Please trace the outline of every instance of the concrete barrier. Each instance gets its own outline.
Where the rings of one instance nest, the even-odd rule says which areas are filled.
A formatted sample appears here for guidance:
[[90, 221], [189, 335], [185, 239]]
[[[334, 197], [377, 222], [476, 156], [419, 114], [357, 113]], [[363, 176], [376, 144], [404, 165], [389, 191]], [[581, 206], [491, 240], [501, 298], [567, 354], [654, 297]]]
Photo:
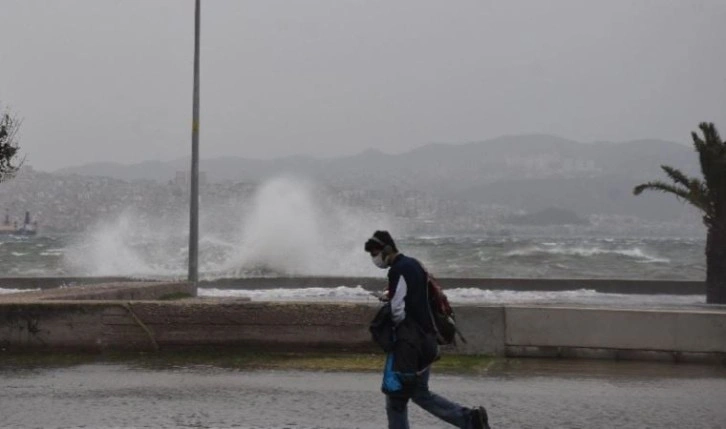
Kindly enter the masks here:
[[[267, 349], [302, 350], [311, 349], [376, 350], [368, 334], [368, 324], [377, 310], [377, 305], [345, 303], [269, 303], [227, 298], [196, 298], [173, 301], [157, 301], [167, 297], [196, 296], [195, 286], [184, 282], [118, 282], [12, 294], [0, 296], [0, 348], [7, 350], [46, 349], [101, 350], [154, 350], [159, 348], [245, 346]], [[657, 309], [630, 309], [599, 306], [509, 305], [464, 305], [456, 307], [458, 325], [468, 341], [445, 349], [449, 353], [526, 357], [561, 357], [723, 362], [726, 355], [726, 306], [698, 305]]]
[[444, 350], [448, 352], [467, 354], [482, 354], [498, 356], [504, 355], [506, 351], [506, 340], [505, 307], [499, 306], [456, 306], [455, 311], [457, 318], [457, 325], [464, 336], [467, 342], [458, 341], [455, 347], [445, 347]]
[[366, 327], [376, 309], [368, 305], [345, 304], [328, 305], [320, 304], [226, 302], [203, 302], [191, 300], [171, 302], [110, 302], [96, 301], [80, 302], [0, 303], [0, 346], [6, 350], [51, 349], [69, 349], [91, 351], [118, 350], [153, 350], [163, 348], [213, 346], [251, 346], [271, 349], [300, 350], [333, 348], [339, 350], [375, 350]]
[[197, 288], [192, 284], [185, 282], [154, 282], [120, 281], [100, 284], [87, 284], [70, 287], [62, 287], [17, 293], [0, 295], [0, 302], [6, 301], [15, 302], [28, 302], [54, 300], [76, 301], [81, 300], [151, 300], [164, 299], [168, 297], [179, 296], [193, 297], [197, 295]]
[[[48, 349], [101, 350], [149, 350], [183, 347], [203, 347], [246, 346], [264, 349], [298, 350], [321, 349], [375, 351], [367, 329], [377, 307], [369, 304], [309, 303], [265, 303], [215, 299], [192, 299], [171, 302], [148, 301], [53, 301], [0, 303], [0, 347], [6, 350]], [[523, 306], [460, 306], [456, 308], [460, 327], [469, 342], [444, 349], [449, 353], [528, 357], [555, 357], [723, 362], [726, 355], [726, 307], [716, 307], [712, 309], [688, 308], [665, 310]]]
[[554, 357], [594, 357], [618, 359], [650, 359], [683, 361], [722, 360], [726, 355], [726, 307], [716, 305], [713, 309], [689, 308], [661, 310], [594, 308], [535, 307], [512, 306], [505, 309], [506, 331], [506, 356]]
[[686, 310], [628, 310], [600, 308], [524, 307], [507, 307], [505, 311], [506, 325], [506, 345], [511, 346], [567, 347], [625, 349], [663, 351], [696, 352], [726, 352], [726, 311]]

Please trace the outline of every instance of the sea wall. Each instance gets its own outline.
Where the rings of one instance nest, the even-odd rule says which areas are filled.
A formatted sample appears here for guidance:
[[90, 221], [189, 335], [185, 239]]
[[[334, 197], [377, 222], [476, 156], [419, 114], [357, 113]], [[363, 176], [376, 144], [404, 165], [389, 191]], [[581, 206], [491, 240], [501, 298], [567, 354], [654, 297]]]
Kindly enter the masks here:
[[198, 289], [192, 284], [185, 282], [135, 281], [118, 281], [114, 278], [110, 278], [114, 281], [96, 284], [82, 284], [70, 287], [58, 287], [50, 289], [30, 290], [24, 292], [9, 294], [0, 294], [0, 302], [37, 302], [53, 300], [75, 301], [92, 300], [152, 300], [167, 299], [171, 297], [195, 297]]
[[[66, 301], [0, 302], [0, 347], [6, 351], [27, 350], [152, 350], [185, 347], [244, 347], [284, 350], [339, 350], [376, 351], [367, 331], [368, 323], [377, 310], [371, 304], [281, 303], [264, 303], [229, 300], [190, 299], [178, 301]], [[518, 357], [556, 357], [724, 362], [726, 355], [726, 307], [657, 310], [531, 306], [461, 306], [456, 308], [460, 327], [468, 342], [445, 348], [448, 353], [477, 354]]]
[[700, 308], [686, 308], [653, 310], [641, 309], [544, 307], [514, 306], [505, 308], [505, 352], [506, 356], [531, 357], [573, 357], [619, 359], [649, 359], [673, 361], [716, 361], [726, 363], [726, 306], [714, 306], [710, 308], [704, 305]]
[[364, 321], [371, 312], [371, 307], [356, 305], [333, 305], [267, 304], [243, 302], [115, 302], [93, 301], [82, 302], [65, 301], [36, 303], [0, 303], [0, 347], [10, 350], [47, 349], [56, 350], [67, 349], [93, 351], [118, 350], [154, 350], [162, 348], [215, 346], [220, 347], [236, 347], [245, 346], [275, 349], [306, 349], [327, 348], [350, 349], [372, 349]]

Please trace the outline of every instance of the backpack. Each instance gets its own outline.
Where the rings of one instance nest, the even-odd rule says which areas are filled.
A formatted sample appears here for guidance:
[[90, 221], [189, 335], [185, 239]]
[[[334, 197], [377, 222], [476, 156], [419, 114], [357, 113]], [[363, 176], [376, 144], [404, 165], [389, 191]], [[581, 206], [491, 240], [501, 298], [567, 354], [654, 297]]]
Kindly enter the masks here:
[[429, 305], [429, 312], [436, 335], [438, 345], [446, 345], [455, 344], [457, 334], [463, 343], [468, 343], [457, 327], [454, 312], [441, 286], [436, 278], [419, 262], [427, 277], [427, 288], [426, 292]]

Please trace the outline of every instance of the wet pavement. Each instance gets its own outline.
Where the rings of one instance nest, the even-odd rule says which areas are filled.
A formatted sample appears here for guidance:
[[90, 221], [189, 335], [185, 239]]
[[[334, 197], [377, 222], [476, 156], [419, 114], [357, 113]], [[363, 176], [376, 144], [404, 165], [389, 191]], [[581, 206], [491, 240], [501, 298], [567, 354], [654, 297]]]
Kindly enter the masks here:
[[[0, 367], [0, 428], [244, 428], [249, 429], [386, 428], [383, 396], [379, 393], [380, 377], [377, 373], [299, 372], [289, 371], [248, 371], [196, 365], [157, 369], [141, 368], [123, 364], [95, 364], [56, 368]], [[465, 404], [484, 404], [490, 411], [492, 428], [589, 428], [726, 428], [726, 367], [627, 362], [516, 360], [497, 364], [482, 375], [432, 375], [431, 386], [433, 391]], [[452, 427], [427, 415], [415, 406], [410, 406], [411, 427], [430, 429]]]

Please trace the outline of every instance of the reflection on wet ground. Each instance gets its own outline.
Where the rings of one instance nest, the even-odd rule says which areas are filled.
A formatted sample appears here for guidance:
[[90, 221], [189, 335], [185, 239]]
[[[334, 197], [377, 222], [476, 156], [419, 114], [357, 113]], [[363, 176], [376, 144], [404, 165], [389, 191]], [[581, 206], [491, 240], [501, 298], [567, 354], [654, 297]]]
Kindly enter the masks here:
[[[380, 378], [377, 373], [349, 373], [274, 371], [247, 371], [207, 366], [182, 366], [169, 369], [141, 369], [123, 364], [94, 364], [51, 369], [3, 366], [0, 370], [0, 426], [18, 428], [292, 428], [381, 428], [386, 426], [383, 397], [379, 392]], [[494, 428], [721, 428], [726, 426], [726, 367], [602, 361], [513, 360], [495, 363], [484, 375], [433, 375], [431, 389], [464, 404], [483, 404], [489, 409]], [[410, 413], [413, 428], [442, 428], [449, 427], [413, 406]]]

